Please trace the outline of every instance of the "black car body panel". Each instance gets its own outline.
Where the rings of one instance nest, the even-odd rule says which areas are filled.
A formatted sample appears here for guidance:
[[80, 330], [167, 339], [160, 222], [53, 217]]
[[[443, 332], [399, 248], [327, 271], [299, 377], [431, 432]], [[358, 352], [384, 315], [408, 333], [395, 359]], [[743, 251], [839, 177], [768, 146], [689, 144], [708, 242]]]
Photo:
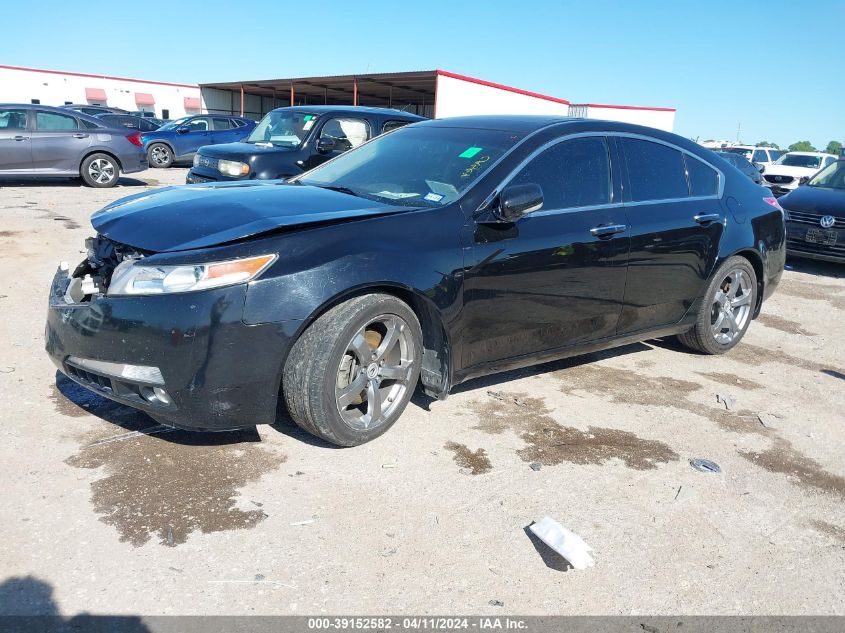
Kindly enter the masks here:
[[[276, 113], [286, 111], [314, 115], [317, 121], [299, 147], [284, 147], [243, 142], [203, 146], [198, 152], [198, 157], [185, 180], [189, 184], [217, 181], [228, 181], [250, 179], [266, 180], [292, 177], [316, 166], [339, 154], [340, 150], [324, 153], [317, 151], [316, 143], [325, 125], [333, 118], [350, 117], [362, 120], [368, 124], [372, 137], [382, 134], [386, 123], [411, 123], [423, 121], [423, 117], [391, 109], [381, 108], [334, 106], [296, 106], [276, 109]], [[247, 163], [250, 169], [249, 173], [241, 176], [229, 176], [220, 172], [217, 167], [220, 159]]]
[[788, 214], [786, 222], [788, 254], [819, 260], [845, 263], [845, 190], [803, 185], [778, 200]]
[[[289, 227], [407, 211], [407, 207], [397, 207], [317, 187], [290, 185], [278, 182], [235, 182], [203, 186], [168, 187], [151, 193], [135, 194], [107, 206], [92, 216], [92, 226], [101, 234], [117, 242], [152, 252], [180, 251], [214, 246]], [[200, 206], [203, 210], [201, 218], [197, 218], [196, 211]]]
[[[415, 129], [445, 127], [512, 132], [515, 146], [452, 202], [441, 206], [394, 206], [301, 184], [200, 185], [123, 199], [94, 216], [95, 227], [104, 237], [148, 251], [144, 265], [188, 264], [275, 253], [280, 257], [254, 281], [219, 289], [158, 296], [116, 297], [96, 293], [87, 302], [69, 303], [64, 297], [69, 272], [59, 271], [54, 282], [47, 325], [47, 351], [60, 369], [82, 384], [176, 426], [217, 430], [273, 421], [285, 359], [297, 336], [327, 309], [357, 294], [376, 291], [392, 293], [410, 304], [423, 326], [422, 386], [431, 396], [444, 397], [452, 386], [468, 378], [686, 330], [692, 325], [713, 270], [736, 253], [748, 257], [757, 272], [759, 291], [755, 315], [777, 285], [784, 267], [785, 239], [783, 215], [767, 190], [754, 184], [708, 150], [673, 134], [623, 123], [538, 117], [470, 117], [413, 124]], [[598, 138], [607, 145], [612, 201], [608, 204], [560, 211], [545, 207], [514, 222], [492, 221], [489, 211], [502, 187], [536, 153], [565, 139]], [[639, 202], [630, 197], [639, 164], [625, 139], [645, 139], [664, 144], [725, 174], [717, 195]], [[70, 356], [160, 367], [175, 410], [145, 403], [73, 373]], [[622, 225], [617, 235], [593, 234], [594, 228]], [[714, 220], [696, 221], [702, 213], [713, 214]]]

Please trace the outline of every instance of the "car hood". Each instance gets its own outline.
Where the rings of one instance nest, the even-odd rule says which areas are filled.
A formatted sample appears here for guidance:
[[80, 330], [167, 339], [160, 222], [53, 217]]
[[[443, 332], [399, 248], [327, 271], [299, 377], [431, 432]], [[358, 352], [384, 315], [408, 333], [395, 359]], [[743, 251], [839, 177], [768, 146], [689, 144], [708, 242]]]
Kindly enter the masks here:
[[779, 199], [779, 203], [788, 211], [801, 212], [825, 215], [832, 215], [839, 218], [845, 218], [845, 190], [806, 186], [802, 186]]
[[238, 142], [234, 143], [219, 144], [200, 147], [199, 153], [203, 156], [220, 159], [233, 159], [247, 162], [250, 158], [258, 156], [277, 154], [288, 154], [297, 149], [296, 147], [283, 147], [259, 145], [251, 143]]
[[407, 212], [413, 207], [393, 206], [342, 193], [310, 186], [251, 181], [170, 187], [147, 193], [142, 193], [120, 199], [92, 215], [91, 222], [97, 232], [117, 242], [143, 250], [157, 252], [179, 251], [210, 247], [274, 231], [281, 228]]
[[783, 175], [797, 177], [809, 176], [813, 175], [821, 169], [820, 167], [811, 168], [807, 167], [802, 167], [779, 165], [770, 165], [765, 168], [764, 175]]

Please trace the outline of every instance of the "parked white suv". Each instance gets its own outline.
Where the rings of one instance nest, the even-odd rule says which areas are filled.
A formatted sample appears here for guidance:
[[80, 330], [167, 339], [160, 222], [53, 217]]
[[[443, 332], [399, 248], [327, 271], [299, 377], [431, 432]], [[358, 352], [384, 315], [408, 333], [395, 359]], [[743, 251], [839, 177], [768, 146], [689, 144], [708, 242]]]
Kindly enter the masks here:
[[742, 156], [747, 160], [757, 165], [768, 166], [776, 162], [784, 153], [783, 151], [769, 147], [761, 147], [746, 145], [737, 145], [729, 147], [723, 147], [720, 151], [738, 154]]
[[770, 188], [775, 195], [781, 195], [793, 190], [820, 170], [837, 160], [836, 156], [829, 154], [817, 152], [789, 152], [772, 165], [767, 167], [763, 173], [763, 180], [762, 184]]

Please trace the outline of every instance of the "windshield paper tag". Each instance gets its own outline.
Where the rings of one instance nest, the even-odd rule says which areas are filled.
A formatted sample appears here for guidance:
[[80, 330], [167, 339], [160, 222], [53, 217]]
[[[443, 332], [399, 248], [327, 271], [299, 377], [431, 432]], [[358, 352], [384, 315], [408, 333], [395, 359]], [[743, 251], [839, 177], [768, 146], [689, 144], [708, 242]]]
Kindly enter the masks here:
[[311, 119], [304, 122], [303, 129], [304, 131], [310, 130], [314, 123], [314, 119]]
[[427, 201], [438, 203], [444, 198], [444, 195], [431, 192], [426, 194], [423, 199]]
[[466, 159], [472, 158], [480, 152], [482, 151], [482, 147], [469, 147], [463, 152], [458, 156], [461, 158], [468, 158]]

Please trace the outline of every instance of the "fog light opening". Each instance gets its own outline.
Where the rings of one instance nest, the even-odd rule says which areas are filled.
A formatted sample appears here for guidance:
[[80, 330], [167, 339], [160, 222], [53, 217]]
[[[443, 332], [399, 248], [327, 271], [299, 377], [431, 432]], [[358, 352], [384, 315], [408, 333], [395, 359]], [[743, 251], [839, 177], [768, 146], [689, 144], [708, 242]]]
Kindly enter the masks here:
[[169, 395], [164, 388], [158, 387], [140, 386], [140, 395], [151, 404], [158, 404], [169, 405], [173, 403]]

